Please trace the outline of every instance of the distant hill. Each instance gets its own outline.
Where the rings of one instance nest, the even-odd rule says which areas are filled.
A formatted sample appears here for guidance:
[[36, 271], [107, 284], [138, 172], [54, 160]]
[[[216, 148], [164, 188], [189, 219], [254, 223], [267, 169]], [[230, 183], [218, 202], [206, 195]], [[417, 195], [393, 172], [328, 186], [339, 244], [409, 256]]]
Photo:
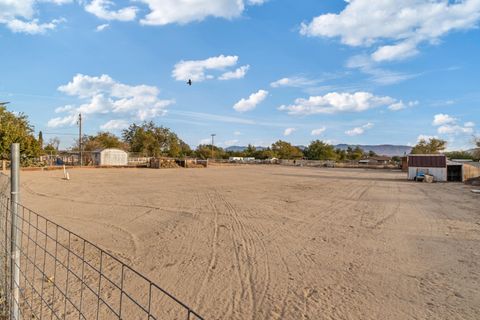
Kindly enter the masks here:
[[[246, 150], [247, 148], [247, 146], [230, 146], [224, 149], [227, 151], [230, 152], [242, 152]], [[267, 149], [264, 147], [258, 146], [254, 147], [259, 151]]]
[[[379, 155], [388, 156], [390, 157], [395, 156], [401, 156], [411, 153], [412, 147], [401, 145], [358, 145], [358, 146], [366, 152], [372, 151]], [[349, 147], [355, 148], [357, 145], [338, 144], [333, 147], [340, 149], [345, 150]]]
[[[401, 156], [411, 153], [412, 147], [400, 145], [358, 145], [361, 148], [366, 152], [372, 151], [379, 155], [390, 156], [390, 157], [395, 156]], [[243, 151], [248, 147], [244, 146], [231, 146], [225, 149], [226, 151], [237, 152], [241, 152]], [[345, 150], [349, 147], [355, 148], [357, 145], [339, 144], [334, 146], [336, 149], [340, 149]], [[296, 146], [302, 150], [306, 150], [306, 146], [299, 145], [301, 146]], [[264, 150], [267, 148], [261, 147], [256, 147], [257, 150]]]

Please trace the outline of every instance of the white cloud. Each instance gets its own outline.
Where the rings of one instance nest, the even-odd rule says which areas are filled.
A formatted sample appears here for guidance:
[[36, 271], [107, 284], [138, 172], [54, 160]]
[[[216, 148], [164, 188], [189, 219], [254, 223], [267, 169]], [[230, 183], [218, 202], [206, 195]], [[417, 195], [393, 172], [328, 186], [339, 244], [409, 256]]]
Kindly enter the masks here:
[[37, 18], [30, 21], [25, 21], [17, 19], [13, 19], [7, 22], [7, 26], [12, 32], [19, 33], [24, 33], [33, 35], [36, 34], [43, 34], [49, 30], [55, 29], [59, 23], [60, 23], [66, 20], [62, 19], [55, 19], [48, 23], [39, 23]]
[[345, 131], [345, 134], [349, 136], [356, 136], [364, 134], [366, 130], [370, 129], [374, 127], [374, 124], [369, 122], [369, 123], [366, 124], [360, 127], [357, 127], [350, 130]]
[[420, 74], [409, 73], [393, 71], [378, 67], [378, 63], [372, 61], [370, 57], [365, 55], [355, 55], [348, 59], [346, 66], [352, 69], [358, 69], [364, 73], [370, 76], [370, 79], [373, 83], [381, 85], [391, 85], [399, 83], [419, 76]]
[[117, 119], [119, 120], [111, 120], [100, 126], [102, 127], [99, 127], [103, 130], [109, 131], [113, 131], [127, 128], [129, 125], [129, 123], [125, 120]]
[[295, 104], [291, 105], [282, 105], [278, 110], [286, 111], [292, 115], [331, 114], [349, 112], [360, 112], [379, 107], [385, 106], [390, 107], [400, 102], [399, 101], [388, 96], [376, 96], [368, 92], [344, 93], [333, 92], [322, 96], [312, 96], [307, 99], [301, 98], [295, 100]]
[[311, 86], [316, 84], [320, 81], [308, 79], [304, 77], [300, 77], [296, 76], [294, 77], [289, 77], [283, 78], [271, 83], [270, 86], [274, 88], [285, 87], [300, 87]]
[[135, 20], [138, 8], [133, 6], [122, 8], [118, 10], [111, 10], [115, 5], [114, 1], [106, 0], [92, 0], [91, 2], [85, 5], [85, 10], [90, 13], [101, 19], [107, 20], [130, 21]]
[[284, 131], [284, 136], [289, 136], [296, 131], [296, 128], [286, 128]]
[[419, 141], [424, 140], [428, 142], [429, 141], [433, 139], [437, 139], [440, 137], [433, 135], [435, 136], [429, 135], [424, 135], [422, 134], [417, 137], [417, 142], [421, 142]]
[[322, 128], [315, 129], [311, 131], [311, 135], [314, 136], [319, 136], [323, 134], [326, 130], [326, 127], [320, 127]]
[[418, 46], [423, 43], [437, 43], [441, 37], [452, 31], [475, 28], [480, 18], [480, 1], [476, 0], [452, 1], [440, 0], [391, 0], [377, 1], [373, 5], [371, 0], [348, 0], [345, 9], [338, 14], [324, 14], [315, 18], [309, 23], [302, 24], [301, 33], [308, 36], [327, 37], [339, 37], [342, 43], [351, 46], [372, 46], [376, 48], [371, 57], [374, 61], [388, 61], [408, 58], [418, 53]]
[[441, 125], [437, 130], [439, 134], [448, 134], [446, 135], [454, 134], [452, 135], [461, 134], [471, 134], [474, 132], [472, 127], [464, 127], [457, 125]]
[[73, 113], [69, 115], [64, 117], [56, 117], [49, 120], [47, 124], [48, 127], [53, 128], [67, 126], [72, 126], [76, 124], [78, 117], [77, 119], [77, 114]]
[[164, 25], [173, 23], [184, 24], [196, 21], [201, 21], [208, 17], [231, 19], [238, 17], [243, 13], [246, 5], [258, 5], [263, 4], [266, 0], [214, 0], [216, 1], [208, 0], [138, 0], [148, 5], [150, 11], [140, 22], [146, 25]]
[[458, 120], [454, 118], [447, 114], [438, 114], [434, 116], [434, 119], [432, 124], [435, 126], [437, 126], [454, 123]]
[[8, 0], [0, 0], [0, 24], [4, 24], [7, 28], [16, 33], [37, 34], [42, 34], [47, 32], [47, 31], [55, 29], [60, 23], [65, 21], [65, 19], [61, 18], [54, 19], [49, 22], [41, 22], [35, 17], [38, 13], [37, 4], [41, 2], [50, 2], [59, 5], [71, 2], [71, 0], [24, 0], [20, 1]]
[[204, 60], [197, 60], [181, 61], [176, 64], [172, 73], [172, 77], [179, 81], [186, 81], [190, 79], [196, 82], [200, 82], [209, 79], [213, 79], [216, 77], [211, 74], [207, 74], [207, 71], [225, 71], [219, 78], [221, 80], [237, 79], [244, 77], [250, 66], [244, 66], [234, 71], [226, 71], [229, 68], [236, 66], [238, 62], [238, 56], [229, 56], [221, 55], [216, 57], [212, 57]]
[[96, 31], [99, 32], [103, 31], [110, 27], [110, 25], [108, 24], [102, 24], [100, 26], [99, 24], [96, 28]]
[[268, 91], [263, 90], [259, 90], [258, 92], [252, 94], [246, 99], [242, 99], [233, 106], [233, 109], [237, 111], [238, 112], [244, 112], [249, 111], [255, 109], [258, 104], [265, 100], [268, 95]]
[[406, 104], [402, 101], [400, 101], [388, 107], [389, 110], [393, 111], [397, 111], [405, 109], [408, 107], [413, 107], [418, 105], [420, 103], [417, 101], [411, 101]]
[[239, 136], [243, 134], [239, 131], [235, 131], [234, 134], [235, 136]]
[[244, 78], [250, 67], [249, 65], [244, 65], [246, 66], [242, 66], [234, 71], [230, 71], [223, 74], [219, 77], [219, 80], [223, 80], [240, 79]]
[[94, 77], [86, 75], [78, 74], [66, 85], [59, 86], [58, 90], [68, 95], [77, 97], [85, 102], [76, 107], [70, 105], [63, 107], [57, 108], [56, 112], [68, 112], [68, 116], [52, 119], [47, 126], [52, 127], [71, 125], [75, 122], [71, 117], [79, 113], [86, 115], [99, 114], [111, 114], [124, 115], [130, 118], [142, 121], [166, 114], [166, 108], [175, 102], [172, 100], [162, 100], [158, 97], [159, 93], [159, 89], [153, 86], [143, 85], [132, 86], [120, 83], [116, 81], [107, 75], [102, 75], [98, 77]]
[[476, 125], [472, 122], [467, 122], [462, 126], [457, 124], [458, 119], [451, 116], [447, 114], [438, 114], [434, 116], [434, 119], [432, 125], [439, 127], [437, 129], [438, 134], [447, 135], [474, 134], [474, 128], [472, 128]]
[[363, 134], [365, 131], [365, 129], [360, 127], [357, 127], [350, 130], [345, 131], [345, 134], [349, 136], [355, 136]]

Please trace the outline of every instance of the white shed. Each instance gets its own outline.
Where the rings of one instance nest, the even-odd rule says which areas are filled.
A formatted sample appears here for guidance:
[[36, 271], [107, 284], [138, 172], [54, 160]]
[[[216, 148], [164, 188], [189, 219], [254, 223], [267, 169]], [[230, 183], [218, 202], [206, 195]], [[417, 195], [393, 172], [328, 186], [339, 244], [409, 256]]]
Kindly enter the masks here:
[[435, 181], [442, 182], [446, 182], [448, 177], [447, 174], [447, 160], [445, 155], [441, 154], [425, 154], [423, 155], [416, 154], [412, 155], [409, 155], [407, 160], [408, 162], [408, 179], [413, 180], [417, 175], [422, 174], [428, 174], [433, 176]]
[[92, 156], [94, 165], [105, 166], [124, 166], [128, 165], [128, 153], [122, 150], [118, 149], [108, 148], [109, 149], [98, 150], [93, 152]]

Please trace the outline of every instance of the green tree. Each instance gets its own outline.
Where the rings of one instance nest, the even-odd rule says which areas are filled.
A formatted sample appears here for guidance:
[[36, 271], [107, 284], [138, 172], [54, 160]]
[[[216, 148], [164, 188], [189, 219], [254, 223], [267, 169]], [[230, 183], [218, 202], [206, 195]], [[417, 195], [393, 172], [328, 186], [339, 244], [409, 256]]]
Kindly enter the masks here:
[[480, 159], [480, 137], [476, 137], [475, 136], [474, 141], [476, 145], [476, 149], [474, 149], [473, 155], [476, 160]]
[[358, 146], [357, 146], [354, 148], [353, 148], [349, 146], [347, 149], [347, 159], [350, 160], [359, 160], [363, 158], [364, 156], [364, 151]]
[[43, 149], [44, 145], [43, 135], [42, 131], [39, 131], [38, 138], [38, 142], [41, 150]]
[[4, 105], [0, 105], [0, 159], [8, 159], [10, 156], [10, 148], [12, 143], [20, 143], [20, 150], [23, 158], [30, 158], [39, 156], [40, 152], [40, 145], [34, 134], [34, 128], [29, 122], [28, 117], [22, 113], [16, 114], [8, 111]]
[[[200, 144], [195, 151], [195, 156], [201, 159], [211, 159], [212, 157], [212, 145], [210, 144]], [[222, 148], [215, 146], [213, 148], [213, 157], [216, 159], [222, 159], [228, 157], [228, 155]]]
[[299, 159], [303, 157], [303, 154], [301, 150], [297, 147], [293, 146], [289, 143], [285, 141], [280, 140], [272, 144], [271, 150], [281, 159]]
[[374, 157], [379, 156], [373, 151], [371, 149], [368, 153], [368, 157]]
[[257, 150], [256, 155], [255, 153], [255, 158], [263, 160], [268, 159], [276, 158], [278, 157], [276, 153], [270, 148], [267, 148], [263, 150]]
[[313, 140], [305, 151], [305, 155], [308, 159], [313, 160], [333, 160], [337, 159], [337, 154], [333, 146], [329, 144], [319, 140], [315, 140], [314, 142]]
[[257, 155], [257, 148], [254, 146], [250, 144], [246, 148], [243, 153], [245, 157], [256, 157]]
[[347, 154], [346, 150], [338, 149], [335, 150], [336, 155], [336, 159], [340, 161], [344, 161], [347, 160]]
[[134, 124], [130, 125], [127, 129], [123, 130], [122, 135], [124, 141], [128, 146], [130, 152], [141, 153], [147, 156], [160, 156], [181, 157], [189, 155], [191, 152], [190, 147], [173, 132], [169, 129], [162, 126], [157, 126], [151, 121], [149, 122], [145, 122], [140, 125]]
[[430, 140], [421, 139], [417, 144], [418, 145], [414, 146], [411, 152], [413, 154], [435, 154], [440, 153], [445, 150], [447, 142], [444, 140], [435, 138], [431, 138]]
[[472, 153], [465, 151], [454, 151], [450, 152], [446, 152], [445, 155], [450, 159], [469, 159], [473, 160], [474, 159], [474, 155]]

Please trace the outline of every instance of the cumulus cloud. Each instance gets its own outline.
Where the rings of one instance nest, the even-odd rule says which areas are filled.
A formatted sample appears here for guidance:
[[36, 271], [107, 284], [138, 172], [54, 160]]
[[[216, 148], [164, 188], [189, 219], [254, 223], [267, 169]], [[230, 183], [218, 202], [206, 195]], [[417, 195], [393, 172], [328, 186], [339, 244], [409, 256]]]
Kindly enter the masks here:
[[196, 21], [201, 21], [208, 17], [231, 19], [241, 16], [247, 5], [262, 5], [266, 0], [219, 0], [215, 1], [209, 0], [184, 0], [180, 1], [174, 0], [138, 0], [149, 7], [150, 11], [140, 22], [145, 25], [165, 25], [174, 23], [185, 24]]
[[172, 100], [162, 100], [158, 97], [159, 93], [159, 89], [153, 86], [143, 85], [130, 86], [116, 81], [107, 75], [97, 76], [99, 77], [77, 74], [70, 82], [57, 88], [59, 91], [68, 95], [76, 97], [83, 101], [82, 105], [76, 106], [69, 105], [55, 109], [59, 113], [64, 112], [69, 114], [67, 116], [51, 119], [48, 124], [49, 127], [56, 127], [76, 124], [75, 123], [76, 116], [79, 112], [85, 115], [100, 114], [121, 114], [142, 121], [166, 114], [166, 108], [175, 102]]
[[364, 134], [366, 130], [370, 129], [374, 127], [374, 124], [372, 123], [368, 123], [364, 125], [363, 126], [354, 128], [350, 130], [345, 131], [345, 134], [349, 136], [356, 136]]
[[296, 77], [286, 77], [278, 80], [271, 83], [270, 86], [274, 88], [287, 87], [302, 87], [311, 86], [316, 84], [320, 81], [315, 80], [307, 79], [309, 78], [294, 76]]
[[7, 28], [16, 33], [35, 34], [42, 34], [47, 32], [47, 31], [55, 29], [60, 23], [65, 21], [65, 19], [61, 18], [54, 19], [49, 22], [40, 22], [36, 16], [38, 12], [37, 4], [41, 2], [50, 2], [59, 5], [71, 2], [71, 0], [32, 0], [22, 1], [0, 0], [0, 24], [4, 24]]
[[332, 92], [322, 96], [312, 96], [307, 99], [302, 98], [296, 99], [294, 104], [290, 105], [282, 105], [279, 110], [285, 111], [292, 115], [332, 114], [350, 112], [360, 112], [375, 108], [384, 106], [389, 107], [399, 103], [399, 101], [389, 96], [375, 96], [374, 94], [367, 92], [345, 93]]
[[322, 128], [315, 129], [311, 131], [311, 135], [314, 136], [319, 136], [323, 134], [326, 130], [326, 127], [320, 127]]
[[102, 127], [99, 127], [103, 130], [108, 131], [112, 131], [124, 129], [128, 127], [129, 125], [129, 123], [125, 120], [118, 119], [116, 120], [111, 120], [100, 126]]
[[442, 125], [444, 126], [440, 126], [437, 130], [439, 134], [472, 134], [473, 132], [473, 128], [469, 127], [464, 127], [457, 125]]
[[465, 123], [464, 122], [464, 127], [475, 127], [475, 123], [470, 121]]
[[284, 131], [284, 136], [289, 136], [296, 131], [296, 128], [286, 128]]
[[238, 112], [244, 112], [249, 111], [255, 109], [258, 104], [265, 100], [268, 95], [268, 91], [263, 90], [259, 90], [258, 92], [252, 94], [246, 99], [242, 99], [236, 103], [232, 108]]
[[178, 81], [186, 81], [190, 79], [193, 81], [199, 82], [215, 78], [215, 76], [211, 74], [207, 74], [208, 71], [226, 71], [222, 75], [218, 76], [220, 80], [226, 80], [243, 78], [248, 70], [249, 66], [243, 66], [233, 71], [227, 71], [225, 70], [237, 65], [239, 58], [238, 56], [229, 56], [222, 55], [215, 57], [211, 57], [204, 60], [195, 60], [181, 61], [176, 64], [172, 73], [172, 77]]
[[447, 114], [438, 114], [434, 116], [433, 125], [436, 126], [454, 123], [458, 120], [454, 118]]
[[407, 103], [402, 102], [404, 101], [400, 101], [396, 103], [389, 106], [388, 109], [392, 111], [397, 111], [405, 109], [408, 107], [413, 107], [418, 105], [420, 103], [417, 101], [411, 101]]
[[459, 120], [458, 119], [447, 114], [438, 114], [434, 116], [432, 124], [438, 127], [437, 130], [438, 134], [449, 135], [470, 134], [474, 134], [474, 128], [475, 124], [472, 122], [467, 122], [462, 126], [458, 124]]
[[131, 6], [119, 9], [118, 10], [112, 9], [115, 5], [114, 1], [106, 0], [93, 0], [85, 5], [85, 10], [90, 13], [101, 19], [107, 20], [130, 21], [135, 20], [138, 9], [137, 7]]
[[375, 48], [371, 56], [373, 61], [389, 61], [403, 59], [416, 55], [418, 51], [418, 46], [423, 43], [437, 43], [441, 37], [452, 31], [471, 29], [475, 27], [480, 19], [480, 1], [476, 0], [453, 1], [437, 0], [395, 0], [377, 1], [373, 6], [371, 0], [348, 0], [345, 9], [338, 14], [324, 14], [314, 18], [311, 22], [302, 24], [301, 31], [303, 35], [329, 38], [338, 37], [342, 43], [351, 46], [366, 46]]
[[417, 142], [418, 142], [422, 141], [420, 140], [429, 141], [433, 139], [438, 139], [439, 137], [435, 135], [431, 136], [433, 135], [424, 135], [422, 134], [417, 137]]
[[234, 71], [232, 71], [226, 72], [219, 77], [219, 80], [223, 80], [240, 79], [244, 78], [246, 74], [250, 67], [249, 65], [244, 65], [246, 66], [242, 66]]
[[96, 31], [99, 32], [103, 31], [110, 27], [110, 25], [108, 24], [102, 24], [100, 26], [99, 24], [96, 28]]

